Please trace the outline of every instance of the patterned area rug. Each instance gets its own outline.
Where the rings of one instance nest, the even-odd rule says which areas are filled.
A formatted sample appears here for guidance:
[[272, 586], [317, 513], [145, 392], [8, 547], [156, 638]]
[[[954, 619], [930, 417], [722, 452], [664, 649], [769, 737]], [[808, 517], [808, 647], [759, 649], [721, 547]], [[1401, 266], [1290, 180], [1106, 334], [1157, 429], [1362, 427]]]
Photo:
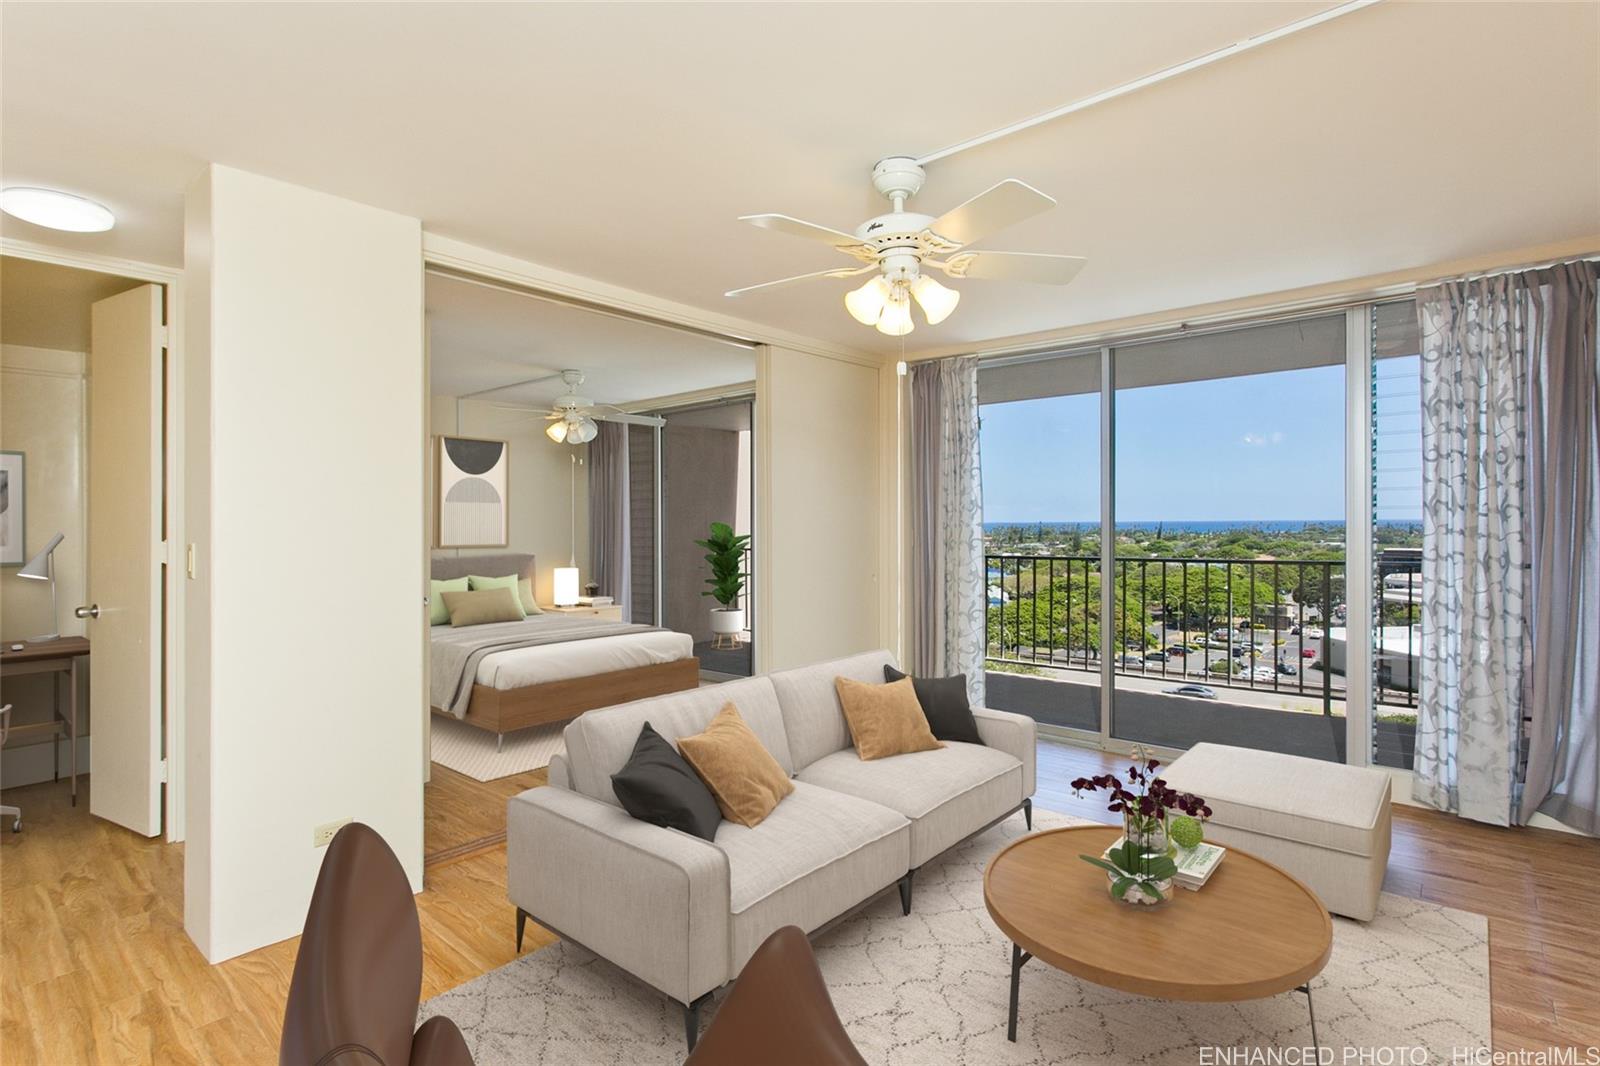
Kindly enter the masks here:
[[[1304, 1047], [1310, 1044], [1305, 997], [1297, 992], [1239, 1004], [1174, 1003], [1137, 997], [1085, 983], [1035, 961], [1022, 970], [1018, 1044], [1005, 1040], [1010, 945], [989, 919], [982, 900], [982, 869], [1003, 844], [1025, 832], [1021, 816], [1014, 816], [918, 872], [913, 915], [904, 917], [892, 892], [816, 941], [818, 959], [844, 1024], [868, 1063], [891, 1064], [1199, 1063], [1202, 1048]], [[1452, 1047], [1487, 1047], [1490, 1035], [1486, 918], [1385, 893], [1376, 919], [1368, 925], [1335, 918], [1333, 958], [1312, 984], [1320, 1039], [1343, 1062], [1343, 1048], [1427, 1047], [1434, 1062], [1449, 1061]], [[581, 948], [558, 942], [424, 1003], [418, 1018], [444, 1013], [460, 1024], [479, 1066], [507, 1064], [678, 1063], [684, 1058], [681, 1009]], [[1034, 817], [1037, 829], [1086, 823], [1042, 810]]]
[[463, 722], [434, 715], [431, 719], [431, 760], [480, 781], [488, 781], [548, 766], [552, 755], [565, 749], [562, 734], [566, 722], [530, 728], [506, 735], [502, 750], [497, 751], [495, 735]]

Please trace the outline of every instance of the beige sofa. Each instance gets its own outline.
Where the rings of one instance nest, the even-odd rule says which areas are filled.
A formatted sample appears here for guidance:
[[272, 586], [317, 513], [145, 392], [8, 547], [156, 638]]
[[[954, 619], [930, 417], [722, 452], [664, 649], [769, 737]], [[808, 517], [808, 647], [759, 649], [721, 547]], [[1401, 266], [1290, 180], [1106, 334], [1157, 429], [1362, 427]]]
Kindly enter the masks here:
[[[814, 932], [896, 884], [908, 914], [915, 869], [962, 840], [1020, 809], [1031, 823], [1031, 796], [1035, 786], [1035, 725], [1029, 717], [975, 708], [982, 745], [951, 742], [941, 749], [864, 762], [857, 757], [834, 688], [835, 676], [882, 684], [890, 653], [878, 652], [588, 712], [565, 728], [566, 753], [551, 762], [550, 786], [521, 793], [508, 803], [508, 894], [518, 910], [518, 947], [527, 917], [598, 954], [682, 1004], [691, 1047], [698, 1029], [698, 1008], [708, 994], [734, 978], [765, 937], [786, 924]], [[795, 783], [795, 790], [754, 829], [723, 821], [713, 842], [636, 820], [623, 811], [611, 787], [646, 721], [669, 741], [701, 731], [720, 708], [730, 701]]]

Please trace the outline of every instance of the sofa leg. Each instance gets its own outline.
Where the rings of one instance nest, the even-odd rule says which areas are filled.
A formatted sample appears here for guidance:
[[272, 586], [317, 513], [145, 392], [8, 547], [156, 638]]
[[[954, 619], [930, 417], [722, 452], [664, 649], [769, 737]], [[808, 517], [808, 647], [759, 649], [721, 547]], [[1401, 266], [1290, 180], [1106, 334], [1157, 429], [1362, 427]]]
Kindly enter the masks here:
[[907, 872], [900, 880], [898, 884], [899, 892], [902, 904], [903, 915], [911, 914], [913, 881], [916, 870], [914, 869]]
[[1023, 800], [1022, 806], [1027, 830], [1031, 831], [1033, 827], [1032, 817], [1033, 807], [1031, 797]]
[[692, 1053], [697, 1043], [700, 1028], [700, 1010], [702, 1006], [710, 997], [711, 993], [707, 993], [694, 1000], [684, 1008], [684, 1021], [687, 1050]]
[[516, 914], [516, 949], [519, 954], [522, 949], [526, 921], [530, 915], [518, 906]]

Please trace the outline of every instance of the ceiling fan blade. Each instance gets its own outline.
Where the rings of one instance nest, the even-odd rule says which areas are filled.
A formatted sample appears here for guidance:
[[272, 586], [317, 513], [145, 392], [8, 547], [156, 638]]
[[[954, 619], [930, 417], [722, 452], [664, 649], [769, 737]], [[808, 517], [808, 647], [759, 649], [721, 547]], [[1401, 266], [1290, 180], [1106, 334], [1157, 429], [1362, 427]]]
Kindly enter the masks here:
[[759, 214], [740, 217], [739, 221], [745, 221], [759, 227], [827, 244], [849, 254], [856, 255], [858, 249], [870, 256], [871, 252], [860, 239], [849, 233], [779, 214]]
[[1088, 261], [1082, 257], [1048, 254], [988, 251], [972, 251], [960, 253], [937, 265], [952, 277], [1027, 282], [1041, 284], [1064, 285], [1070, 283]]
[[1016, 179], [1007, 179], [945, 213], [927, 227], [930, 231], [959, 245], [971, 244], [991, 234], [1049, 209], [1057, 204], [1053, 198]]
[[862, 274], [877, 268], [875, 263], [858, 268], [840, 268], [813, 272], [737, 289], [726, 292], [726, 297], [735, 297], [758, 291], [816, 278], [845, 278]]

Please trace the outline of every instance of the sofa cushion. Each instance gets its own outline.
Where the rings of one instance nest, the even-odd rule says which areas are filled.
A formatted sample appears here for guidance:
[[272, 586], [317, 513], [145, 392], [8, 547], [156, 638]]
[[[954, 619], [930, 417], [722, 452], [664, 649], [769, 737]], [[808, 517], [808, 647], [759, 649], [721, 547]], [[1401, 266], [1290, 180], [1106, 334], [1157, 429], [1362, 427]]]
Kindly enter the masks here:
[[767, 677], [757, 677], [645, 699], [614, 707], [588, 711], [565, 727], [564, 736], [571, 788], [579, 793], [619, 806], [610, 779], [627, 762], [642, 726], [648, 720], [659, 735], [674, 743], [683, 736], [700, 733], [727, 702], [735, 702], [744, 720], [787, 774], [793, 774], [793, 764], [775, 691]]
[[904, 753], [937, 749], [943, 745], [932, 735], [909, 678], [883, 684], [869, 684], [836, 677], [835, 685], [857, 755], [861, 760], [873, 760]]
[[752, 828], [761, 823], [794, 788], [788, 776], [745, 723], [733, 703], [729, 702], [715, 716], [704, 732], [679, 739], [680, 751], [709, 790], [725, 819]]
[[870, 801], [892, 809], [910, 820], [910, 866], [917, 867], [1020, 804], [1023, 796], [1023, 767], [1017, 758], [995, 748], [949, 741], [944, 748], [864, 762], [850, 749], [823, 757], [800, 772], [798, 781]]
[[1190, 749], [1162, 772], [1170, 786], [1202, 796], [1213, 811], [1212, 824], [1363, 856], [1372, 856], [1380, 846], [1387, 849], [1387, 815], [1390, 798], [1390, 777], [1385, 771], [1266, 751], [1201, 742]]
[[[722, 820], [720, 807], [709, 789], [681, 754], [646, 722], [642, 728], [629, 761], [612, 779], [613, 790], [630, 816], [657, 826], [676, 829], [712, 841]], [[555, 760], [552, 759], [550, 779], [555, 782]]]
[[794, 770], [801, 769], [826, 755], [851, 747], [852, 741], [834, 685], [835, 678], [843, 677], [862, 682], [882, 684], [884, 665], [894, 665], [895, 660], [889, 652], [881, 650], [767, 675], [777, 694]]
[[[966, 674], [958, 674], [947, 677], [912, 678], [915, 694], [933, 735], [938, 739], [983, 744], [969, 700]], [[910, 676], [887, 664], [884, 669], [885, 680], [892, 683]]]
[[859, 798], [796, 781], [793, 791], [755, 828], [725, 822], [713, 844], [727, 856], [729, 872], [729, 900], [733, 918], [730, 942], [730, 972], [736, 973], [764, 939], [782, 925], [795, 924], [810, 932], [899, 879], [909, 867], [909, 826], [905, 818], [890, 809]]

